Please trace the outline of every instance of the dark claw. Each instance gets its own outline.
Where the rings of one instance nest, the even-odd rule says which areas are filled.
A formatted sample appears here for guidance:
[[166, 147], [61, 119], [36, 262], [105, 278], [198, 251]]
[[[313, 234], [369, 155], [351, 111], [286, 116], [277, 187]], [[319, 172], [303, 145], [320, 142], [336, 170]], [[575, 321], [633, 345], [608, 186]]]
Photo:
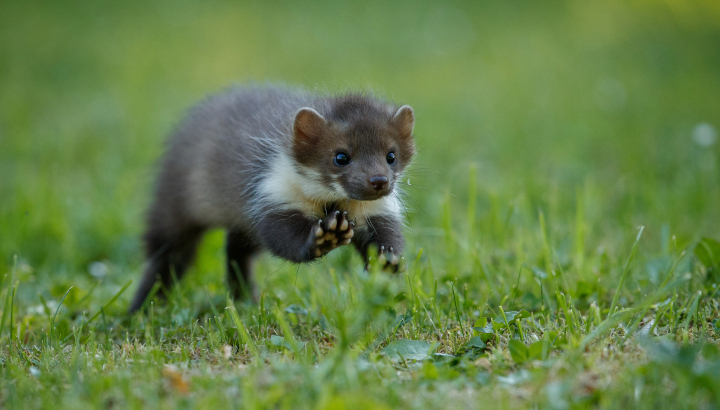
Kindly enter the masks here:
[[[320, 219], [317, 226], [313, 228], [313, 232], [316, 234], [311, 245], [315, 248], [314, 252], [317, 258], [325, 255], [335, 248], [340, 246], [349, 244], [353, 235], [353, 230], [356, 224], [348, 219], [348, 212], [344, 211], [336, 210], [328, 214], [324, 220]], [[319, 231], [320, 235], [316, 235]]]

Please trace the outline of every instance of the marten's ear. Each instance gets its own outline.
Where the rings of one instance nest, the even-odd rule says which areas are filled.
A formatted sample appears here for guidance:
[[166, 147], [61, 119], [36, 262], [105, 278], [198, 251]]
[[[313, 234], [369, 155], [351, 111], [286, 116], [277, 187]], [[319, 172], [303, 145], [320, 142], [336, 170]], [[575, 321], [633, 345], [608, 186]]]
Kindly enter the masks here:
[[294, 122], [293, 129], [294, 140], [297, 141], [309, 142], [319, 137], [324, 133], [327, 126], [327, 122], [324, 117], [312, 108], [304, 107], [297, 112]]
[[408, 105], [404, 105], [398, 109], [391, 120], [391, 122], [403, 138], [411, 138], [414, 126], [414, 112], [412, 108]]

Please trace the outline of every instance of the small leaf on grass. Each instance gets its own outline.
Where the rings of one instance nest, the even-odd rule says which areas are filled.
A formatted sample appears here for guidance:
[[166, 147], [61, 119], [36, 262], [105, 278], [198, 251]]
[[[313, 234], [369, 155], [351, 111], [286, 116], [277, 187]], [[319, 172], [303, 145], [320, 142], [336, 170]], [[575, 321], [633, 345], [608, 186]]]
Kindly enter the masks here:
[[437, 367], [430, 361], [428, 361], [424, 363], [423, 368], [423, 373], [425, 378], [430, 380], [434, 380], [439, 378], [439, 373]]
[[486, 342], [492, 338], [494, 333], [493, 324], [488, 322], [487, 318], [481, 316], [475, 323], [473, 329], [476, 335], [480, 337], [483, 342]]
[[[511, 311], [505, 312], [505, 316], [510, 324], [516, 319], [528, 318], [532, 315], [526, 310], [519, 311]], [[499, 330], [507, 327], [507, 322], [506, 324], [505, 319], [502, 315], [498, 315], [493, 321], [493, 326], [495, 330]]]
[[304, 308], [301, 306], [297, 304], [292, 304], [285, 308], [285, 313], [290, 313], [297, 314], [305, 316], [308, 314], [308, 309]]
[[473, 328], [479, 331], [481, 331], [480, 330], [476, 328], [484, 328], [487, 326], [488, 322], [487, 318], [485, 317], [481, 317], [474, 323]]
[[510, 386], [522, 384], [530, 380], [531, 378], [531, 374], [527, 369], [522, 369], [514, 373], [509, 374], [506, 376], [497, 376], [497, 381], [506, 385], [510, 385]]
[[695, 247], [694, 252], [695, 255], [706, 268], [718, 267], [720, 264], [720, 242], [714, 240], [710, 238], [702, 238]]
[[507, 317], [508, 321], [511, 321], [517, 319], [527, 318], [531, 317], [531, 314], [526, 310], [522, 310], [518, 311], [515, 311], [505, 312], [505, 316]]
[[544, 345], [548, 347], [545, 351], [549, 351], [549, 345], [547, 341], [541, 341], [543, 340], [535, 342], [528, 347], [528, 358], [531, 360], [542, 359], [543, 349]]
[[321, 314], [320, 318], [319, 318], [318, 322], [321, 328], [321, 330], [326, 331], [327, 331], [330, 329], [330, 325], [326, 317], [324, 317], [326, 316]]
[[702, 348], [702, 354], [705, 359], [711, 362], [717, 362], [720, 357], [720, 349], [716, 346], [711, 343], [705, 343]]
[[695, 361], [700, 348], [697, 346], [679, 346], [675, 343], [669, 340], [662, 339], [657, 341], [650, 339], [641, 339], [641, 342], [649, 354], [651, 359], [656, 362], [666, 364], [675, 365], [686, 369], [690, 369]]
[[656, 309], [662, 307], [666, 306], [672, 302], [673, 300], [673, 298], [667, 298], [665, 301], [658, 303], [655, 305], [654, 306]]
[[561, 346], [566, 345], [567, 341], [563, 333], [559, 333], [556, 331], [552, 330], [547, 332], [546, 333], [547, 337], [551, 346]]
[[519, 364], [523, 363], [529, 360], [542, 359], [543, 346], [547, 345], [549, 349], [549, 344], [545, 341], [538, 341], [528, 346], [527, 346], [518, 339], [513, 339], [508, 344], [511, 355], [514, 361]]
[[409, 313], [404, 314], [396, 316], [396, 317], [393, 323], [393, 327], [401, 327], [408, 323], [412, 320], [413, 315]]
[[513, 359], [516, 363], [521, 364], [525, 362], [529, 359], [529, 351], [527, 347], [520, 340], [514, 339], [508, 343], [508, 347], [510, 351], [511, 355]]
[[406, 360], [413, 360], [420, 361], [430, 358], [432, 345], [425, 341], [401, 339], [389, 343], [386, 347], [381, 350], [381, 353], [393, 361]]
[[[284, 337], [276, 335], [272, 335], [270, 341], [272, 345], [280, 347], [284, 347], [292, 351], [295, 351], [292, 346]], [[304, 347], [305, 346], [305, 342], [296, 342], [297, 347], [298, 351]]]
[[473, 328], [478, 334], [489, 333], [491, 334], [495, 332], [494, 331], [492, 323], [488, 323], [488, 322], [487, 318], [483, 317], [482, 317], [476, 321], [473, 327]]
[[457, 358], [453, 355], [444, 353], [433, 353], [431, 357], [433, 362], [438, 363], [448, 363]]
[[483, 349], [487, 346], [486, 345], [483, 339], [482, 341], [482, 336], [475, 336], [467, 341], [465, 345], [465, 346], [469, 348]]
[[542, 279], [546, 279], [548, 276], [546, 272], [536, 267], [534, 267], [533, 266], [532, 271], [535, 276], [536, 277], [542, 280]]

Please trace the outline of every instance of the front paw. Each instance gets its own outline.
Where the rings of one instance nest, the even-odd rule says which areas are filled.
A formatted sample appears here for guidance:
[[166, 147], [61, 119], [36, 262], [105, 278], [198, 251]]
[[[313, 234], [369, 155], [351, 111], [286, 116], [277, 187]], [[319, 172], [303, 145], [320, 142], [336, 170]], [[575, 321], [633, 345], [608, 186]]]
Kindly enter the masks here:
[[311, 233], [312, 249], [312, 254], [316, 257], [320, 257], [325, 255], [337, 247], [349, 244], [354, 234], [355, 223], [349, 220], [347, 212], [334, 211], [323, 220], [318, 221], [313, 228]]
[[405, 259], [402, 255], [398, 255], [393, 247], [380, 246], [378, 254], [378, 260], [379, 266], [381, 266], [383, 271], [394, 273], [401, 273], [407, 271], [407, 265]]

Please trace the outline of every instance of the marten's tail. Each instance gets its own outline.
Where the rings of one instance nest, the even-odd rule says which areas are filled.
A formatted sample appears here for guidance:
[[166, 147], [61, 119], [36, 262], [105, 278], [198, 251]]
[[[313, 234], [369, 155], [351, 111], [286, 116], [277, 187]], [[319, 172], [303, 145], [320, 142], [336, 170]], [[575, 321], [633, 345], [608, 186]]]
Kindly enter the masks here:
[[146, 299], [157, 283], [159, 283], [158, 293], [162, 296], [166, 295], [170, 288], [175, 282], [180, 280], [187, 268], [194, 258], [197, 245], [204, 229], [200, 227], [188, 227], [170, 232], [162, 228], [153, 225], [152, 221], [144, 237], [147, 260], [140, 284], [129, 308], [129, 314], [141, 308]]

